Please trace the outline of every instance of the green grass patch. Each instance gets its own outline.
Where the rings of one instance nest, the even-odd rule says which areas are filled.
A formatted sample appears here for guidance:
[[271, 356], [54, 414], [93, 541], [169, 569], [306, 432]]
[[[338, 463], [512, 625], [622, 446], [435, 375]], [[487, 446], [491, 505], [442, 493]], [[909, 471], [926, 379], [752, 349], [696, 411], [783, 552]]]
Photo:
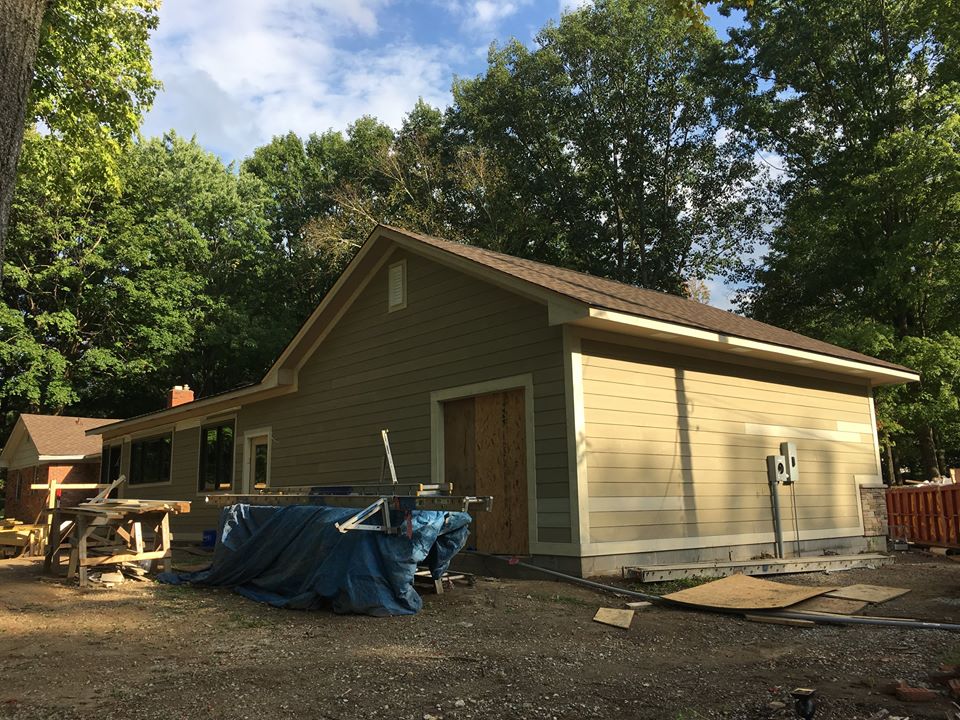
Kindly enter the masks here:
[[682, 590], [694, 587], [710, 582], [716, 578], [697, 576], [699, 577], [685, 578], [660, 582], [648, 583], [631, 583], [631, 589], [653, 595], [661, 596]]

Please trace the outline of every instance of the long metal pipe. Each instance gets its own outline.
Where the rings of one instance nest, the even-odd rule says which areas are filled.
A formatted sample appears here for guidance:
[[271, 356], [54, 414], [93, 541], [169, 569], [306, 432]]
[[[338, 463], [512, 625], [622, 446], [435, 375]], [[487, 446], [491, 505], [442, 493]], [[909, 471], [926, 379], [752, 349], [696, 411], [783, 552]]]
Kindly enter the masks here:
[[778, 484], [775, 480], [771, 479], [769, 483], [770, 487], [776, 550], [776, 557], [781, 559], [785, 556], [784, 551], [779, 499]]
[[792, 612], [788, 610], [764, 611], [737, 610], [686, 605], [655, 595], [644, 593], [581, 578], [502, 556], [470, 550], [469, 553], [483, 557], [492, 558], [509, 564], [538, 571], [568, 582], [612, 593], [640, 599], [656, 604], [682, 609], [741, 615], [746, 613], [788, 619], [806, 620], [821, 624], [887, 626], [909, 629], [929, 629], [960, 632], [960, 624], [892, 618], [885, 618], [833, 615], [815, 615], [811, 613]]

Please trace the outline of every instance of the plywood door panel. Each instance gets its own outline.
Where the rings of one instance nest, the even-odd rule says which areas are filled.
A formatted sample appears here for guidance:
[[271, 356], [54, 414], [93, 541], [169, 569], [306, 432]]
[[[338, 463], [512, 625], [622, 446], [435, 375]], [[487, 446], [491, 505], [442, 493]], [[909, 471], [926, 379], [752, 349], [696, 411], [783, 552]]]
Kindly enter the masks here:
[[477, 518], [478, 548], [492, 553], [523, 554], [528, 553], [528, 530], [526, 470], [525, 406], [523, 389], [516, 389], [476, 397], [476, 437], [477, 443], [476, 462], [477, 494], [494, 496], [494, 511], [489, 513], [479, 513]]
[[525, 425], [525, 401], [523, 388], [482, 395], [444, 403], [444, 456], [445, 480], [454, 484], [456, 494], [491, 495], [494, 499], [492, 512], [480, 512], [475, 515], [470, 543], [480, 551], [501, 554], [525, 554], [529, 551], [528, 538], [527, 466]]
[[475, 397], [461, 399], [445, 402], [443, 408], [444, 430], [444, 462], [446, 481], [453, 484], [456, 495], [477, 495], [475, 476], [476, 472], [475, 407]]

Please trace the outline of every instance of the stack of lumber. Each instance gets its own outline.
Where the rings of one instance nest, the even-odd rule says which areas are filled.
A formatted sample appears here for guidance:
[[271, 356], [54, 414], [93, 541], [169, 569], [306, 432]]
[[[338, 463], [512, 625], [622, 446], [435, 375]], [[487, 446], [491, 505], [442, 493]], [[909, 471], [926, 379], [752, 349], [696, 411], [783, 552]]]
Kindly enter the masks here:
[[18, 520], [12, 518], [0, 520], [0, 557], [10, 557], [20, 554], [35, 555], [42, 554], [42, 549], [45, 545], [47, 528], [45, 524], [28, 524]]
[[190, 501], [162, 500], [130, 499], [95, 499], [76, 505], [75, 510], [87, 513], [107, 516], [114, 515], [123, 515], [131, 513], [162, 512], [176, 514], [190, 512]]

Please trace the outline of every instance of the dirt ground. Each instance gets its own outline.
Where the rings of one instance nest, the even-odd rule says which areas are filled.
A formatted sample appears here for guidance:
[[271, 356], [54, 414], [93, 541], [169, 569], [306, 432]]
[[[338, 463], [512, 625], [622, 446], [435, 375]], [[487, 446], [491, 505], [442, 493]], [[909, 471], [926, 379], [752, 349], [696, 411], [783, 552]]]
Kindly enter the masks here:
[[[788, 627], [748, 622], [736, 617], [652, 607], [638, 612], [629, 631], [592, 622], [598, 606], [620, 607], [618, 598], [560, 582], [483, 579], [440, 596], [425, 594], [425, 607], [418, 616], [381, 619], [272, 609], [225, 591], [129, 582], [113, 588], [84, 590], [41, 575], [39, 563], [29, 560], [0, 561], [0, 718], [368, 718], [642, 718], [670, 720], [795, 717], [788, 691], [800, 685], [818, 689], [818, 718], [944, 718], [951, 705], [946, 697], [934, 703], [905, 705], [883, 691], [886, 683], [899, 677], [914, 684], [933, 685], [926, 676], [942, 662], [960, 662], [960, 633], [866, 627]], [[868, 612], [960, 623], [960, 564], [911, 551], [887, 568], [792, 576], [786, 581], [826, 585], [870, 583], [912, 588], [910, 593]]]

